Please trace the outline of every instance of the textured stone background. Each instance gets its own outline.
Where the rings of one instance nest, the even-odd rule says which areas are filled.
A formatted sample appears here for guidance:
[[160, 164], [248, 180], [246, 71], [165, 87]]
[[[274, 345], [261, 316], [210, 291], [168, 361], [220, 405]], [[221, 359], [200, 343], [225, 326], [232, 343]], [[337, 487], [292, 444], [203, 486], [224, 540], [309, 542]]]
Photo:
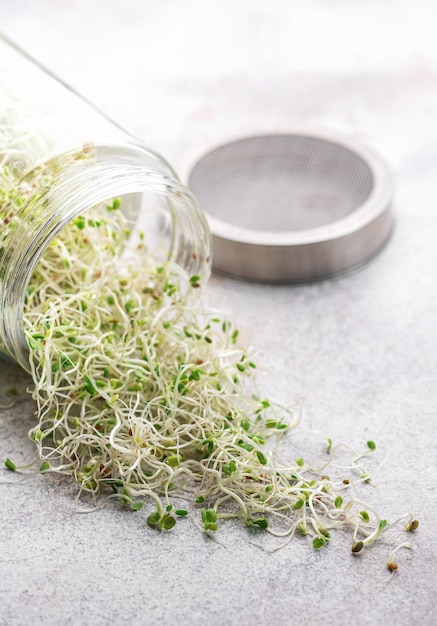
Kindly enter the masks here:
[[[313, 429], [359, 448], [370, 437], [379, 446], [371, 466], [376, 487], [362, 492], [391, 521], [410, 509], [422, 524], [412, 540], [414, 550], [398, 552], [399, 570], [391, 577], [384, 560], [402, 535], [394, 531], [358, 559], [350, 555], [348, 537], [337, 533], [328, 548], [314, 553], [305, 540], [296, 540], [279, 552], [269, 553], [250, 543], [258, 541], [237, 525], [225, 524], [212, 541], [203, 535], [191, 519], [183, 520], [172, 533], [159, 535], [147, 527], [143, 512], [129, 514], [111, 506], [88, 516], [74, 512], [75, 486], [52, 477], [34, 477], [18, 484], [0, 484], [0, 625], [177, 624], [223, 626], [258, 624], [397, 624], [430, 626], [437, 623], [435, 593], [437, 586], [436, 508], [437, 318], [437, 49], [435, 45], [436, 3], [424, 0], [305, 0], [223, 0], [219, 1], [178, 0], [76, 0], [0, 0], [0, 28], [166, 157], [181, 173], [203, 146], [249, 132], [284, 130], [303, 124], [339, 131], [368, 143], [384, 157], [394, 172], [397, 188], [394, 206], [396, 227], [389, 245], [370, 264], [347, 276], [303, 286], [261, 286], [213, 277], [207, 295], [215, 304], [235, 314], [243, 340], [265, 352], [265, 368], [259, 380], [265, 392], [291, 404], [305, 395], [302, 430]], [[27, 436], [35, 407], [25, 391], [30, 381], [17, 367], [1, 364], [0, 401], [5, 401], [5, 391], [14, 385], [20, 390], [14, 409], [0, 411], [0, 460], [10, 455], [17, 463], [31, 459], [34, 452]], [[12, 476], [0, 470], [2, 481]]]

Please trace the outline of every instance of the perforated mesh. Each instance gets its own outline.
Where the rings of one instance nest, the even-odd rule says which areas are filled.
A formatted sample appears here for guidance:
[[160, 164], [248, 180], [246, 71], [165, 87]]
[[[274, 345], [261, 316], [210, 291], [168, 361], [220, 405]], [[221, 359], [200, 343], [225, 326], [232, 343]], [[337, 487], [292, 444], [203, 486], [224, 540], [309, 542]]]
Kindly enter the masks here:
[[319, 138], [297, 135], [265, 135], [238, 140], [213, 150], [200, 159], [191, 171], [189, 185], [200, 205], [211, 216], [235, 226], [257, 231], [282, 232], [315, 228], [337, 221], [357, 209], [372, 192], [373, 178], [370, 168], [361, 157], [344, 146]]

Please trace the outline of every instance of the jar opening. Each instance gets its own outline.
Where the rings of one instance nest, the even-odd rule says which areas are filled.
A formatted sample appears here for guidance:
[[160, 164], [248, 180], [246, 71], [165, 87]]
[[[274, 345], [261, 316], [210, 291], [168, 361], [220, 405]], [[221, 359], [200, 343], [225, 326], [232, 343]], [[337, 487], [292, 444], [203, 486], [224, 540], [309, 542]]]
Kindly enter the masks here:
[[137, 146], [102, 145], [95, 146], [91, 157], [77, 159], [62, 168], [62, 158], [71, 158], [71, 154], [59, 157], [33, 173], [39, 176], [49, 168], [55, 176], [51, 182], [14, 217], [15, 225], [4, 240], [6, 252], [2, 260], [3, 275], [0, 305], [3, 309], [2, 336], [3, 350], [28, 371], [28, 348], [23, 330], [24, 304], [29, 283], [40, 259], [61, 230], [72, 221], [87, 216], [92, 208], [102, 203], [109, 205], [117, 199], [121, 199], [121, 206], [132, 232], [129, 244], [134, 246], [143, 236], [152, 256], [160, 263], [167, 259], [178, 264], [188, 273], [201, 276], [205, 284], [210, 272], [210, 236], [206, 221], [189, 191], [177, 180], [149, 166], [148, 151]]

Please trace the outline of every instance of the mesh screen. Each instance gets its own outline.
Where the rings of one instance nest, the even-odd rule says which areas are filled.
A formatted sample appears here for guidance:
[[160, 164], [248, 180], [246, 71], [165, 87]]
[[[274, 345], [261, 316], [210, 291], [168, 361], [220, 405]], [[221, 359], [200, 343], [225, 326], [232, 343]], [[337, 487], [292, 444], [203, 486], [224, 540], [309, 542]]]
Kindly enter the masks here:
[[373, 184], [373, 177], [370, 168], [361, 157], [344, 146], [319, 138], [295, 135], [265, 135], [238, 140], [215, 149], [201, 158], [191, 171], [188, 183], [203, 210], [212, 216], [235, 226], [258, 231], [282, 232], [316, 228], [341, 219], [358, 208], [370, 194]]

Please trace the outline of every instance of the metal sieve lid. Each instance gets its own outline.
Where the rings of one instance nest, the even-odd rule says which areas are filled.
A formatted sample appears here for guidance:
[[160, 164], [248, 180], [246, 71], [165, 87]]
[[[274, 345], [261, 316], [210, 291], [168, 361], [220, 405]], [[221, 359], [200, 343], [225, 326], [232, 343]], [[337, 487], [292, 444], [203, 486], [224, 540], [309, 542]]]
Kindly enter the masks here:
[[296, 133], [253, 136], [237, 139], [210, 150], [197, 161], [189, 173], [188, 184], [207, 216], [213, 239], [213, 270], [238, 278], [276, 283], [305, 281], [329, 276], [360, 264], [380, 251], [391, 231], [392, 219], [389, 206], [392, 195], [391, 175], [386, 165], [373, 151], [351, 140], [325, 133], [297, 132]]

